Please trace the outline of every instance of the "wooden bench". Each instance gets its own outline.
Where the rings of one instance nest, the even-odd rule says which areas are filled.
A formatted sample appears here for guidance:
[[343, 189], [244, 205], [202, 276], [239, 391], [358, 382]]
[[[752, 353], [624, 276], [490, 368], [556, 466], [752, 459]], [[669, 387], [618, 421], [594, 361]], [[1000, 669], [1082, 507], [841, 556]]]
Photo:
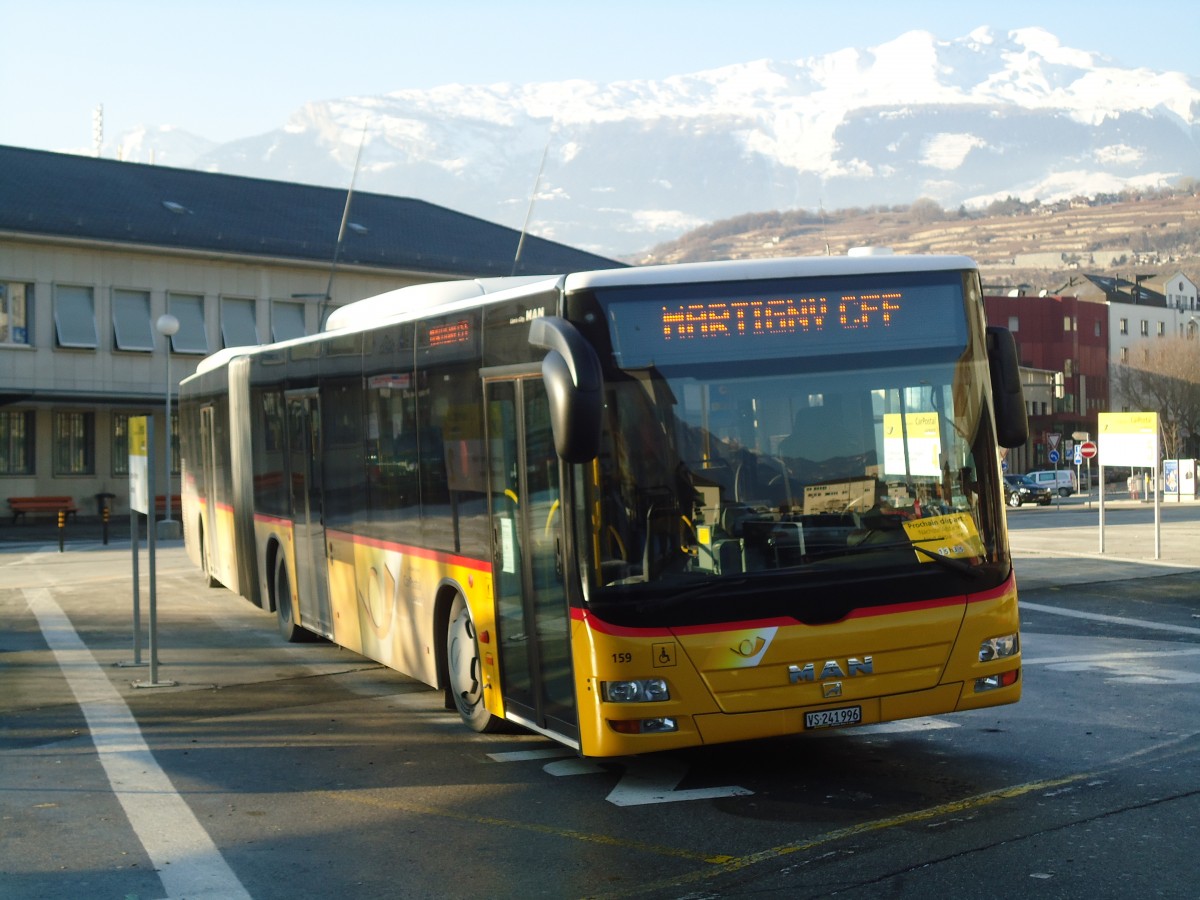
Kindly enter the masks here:
[[57, 513], [64, 510], [68, 517], [73, 517], [79, 511], [72, 497], [66, 496], [31, 496], [29, 497], [10, 497], [7, 501], [13, 516], [13, 524], [29, 513]]

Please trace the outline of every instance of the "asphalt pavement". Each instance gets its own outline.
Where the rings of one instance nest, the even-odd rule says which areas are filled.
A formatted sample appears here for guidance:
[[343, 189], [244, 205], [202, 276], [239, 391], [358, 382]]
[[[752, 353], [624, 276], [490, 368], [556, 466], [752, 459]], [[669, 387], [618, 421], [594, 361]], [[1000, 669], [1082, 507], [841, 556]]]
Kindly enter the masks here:
[[1200, 501], [1160, 501], [1158, 526], [1154, 523], [1154, 503], [1121, 499], [1105, 502], [1103, 530], [1100, 525], [1100, 511], [1097, 499], [1076, 496], [1047, 507], [1025, 507], [1008, 512], [1010, 545], [1020, 588], [1128, 580], [1200, 569]]

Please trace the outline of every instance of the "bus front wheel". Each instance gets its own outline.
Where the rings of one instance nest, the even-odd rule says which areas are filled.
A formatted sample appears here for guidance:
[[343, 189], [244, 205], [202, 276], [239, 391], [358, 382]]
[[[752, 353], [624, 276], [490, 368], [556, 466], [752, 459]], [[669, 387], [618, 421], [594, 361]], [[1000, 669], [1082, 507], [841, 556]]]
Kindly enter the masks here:
[[465, 599], [461, 594], [457, 594], [451, 605], [446, 640], [446, 656], [449, 689], [456, 707], [465, 724], [473, 730], [481, 733], [499, 731], [503, 723], [488, 711], [483, 701], [483, 689], [480, 654], [474, 623]]

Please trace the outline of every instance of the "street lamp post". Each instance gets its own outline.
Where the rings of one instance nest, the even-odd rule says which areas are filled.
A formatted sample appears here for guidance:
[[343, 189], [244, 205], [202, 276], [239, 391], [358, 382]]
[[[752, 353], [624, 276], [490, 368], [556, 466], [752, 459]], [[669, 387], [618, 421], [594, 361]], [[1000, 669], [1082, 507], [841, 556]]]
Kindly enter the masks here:
[[171, 339], [179, 330], [180, 324], [176, 317], [168, 313], [159, 317], [156, 322], [156, 330], [166, 338], [166, 377], [164, 430], [165, 434], [165, 478], [164, 482], [165, 506], [165, 517], [158, 525], [158, 536], [164, 539], [174, 539], [181, 536], [180, 524], [172, 519], [172, 495], [171, 491], [172, 481], [171, 422]]

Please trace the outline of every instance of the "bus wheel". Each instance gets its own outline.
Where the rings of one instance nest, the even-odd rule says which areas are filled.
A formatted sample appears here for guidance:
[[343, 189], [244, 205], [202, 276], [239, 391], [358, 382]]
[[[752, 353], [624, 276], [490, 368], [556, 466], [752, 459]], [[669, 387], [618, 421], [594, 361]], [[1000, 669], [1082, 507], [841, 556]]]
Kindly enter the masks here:
[[464, 597], [458, 593], [451, 604], [446, 640], [446, 657], [448, 672], [449, 689], [459, 713], [465, 724], [473, 730], [480, 733], [498, 731], [502, 723], [488, 711], [483, 702], [483, 687], [478, 645], [474, 624]]
[[292, 643], [304, 641], [305, 631], [297, 625], [294, 614], [289, 580], [287, 572], [286, 562], [282, 558], [277, 561], [274, 581], [277, 621], [280, 633], [284, 640]]
[[221, 582], [212, 575], [210, 569], [207, 554], [203, 525], [199, 525], [197, 530], [199, 537], [199, 543], [201, 558], [201, 566], [205, 576], [207, 587], [211, 588], [222, 587]]

